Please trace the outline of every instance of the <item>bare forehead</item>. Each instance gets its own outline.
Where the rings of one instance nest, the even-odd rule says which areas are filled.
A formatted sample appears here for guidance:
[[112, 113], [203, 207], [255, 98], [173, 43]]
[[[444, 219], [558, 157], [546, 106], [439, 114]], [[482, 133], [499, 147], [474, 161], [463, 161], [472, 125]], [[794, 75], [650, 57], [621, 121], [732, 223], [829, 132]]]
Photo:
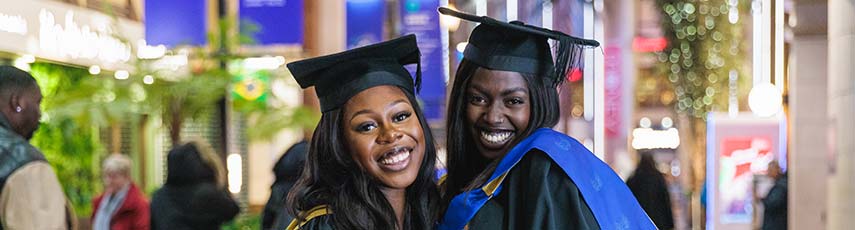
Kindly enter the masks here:
[[477, 88], [487, 90], [497, 90], [501, 91], [514, 88], [523, 88], [527, 89], [527, 82], [523, 76], [523, 75], [518, 72], [495, 70], [491, 70], [483, 68], [478, 68], [472, 77], [469, 83], [469, 88]]
[[347, 101], [343, 107], [345, 116], [351, 116], [351, 114], [361, 111], [367, 110], [372, 111], [383, 111], [389, 106], [403, 102], [403, 104], [409, 104], [409, 100], [402, 90], [396, 86], [382, 85], [363, 90], [352, 97]]

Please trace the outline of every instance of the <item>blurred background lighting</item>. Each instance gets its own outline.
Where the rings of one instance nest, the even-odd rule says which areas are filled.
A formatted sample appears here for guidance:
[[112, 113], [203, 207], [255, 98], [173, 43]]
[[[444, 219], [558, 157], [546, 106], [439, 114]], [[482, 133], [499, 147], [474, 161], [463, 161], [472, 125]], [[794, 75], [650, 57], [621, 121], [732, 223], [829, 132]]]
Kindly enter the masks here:
[[151, 75], [145, 75], [143, 79], [143, 83], [146, 84], [150, 85], [154, 83], [154, 77]]
[[[442, 26], [448, 30], [452, 31], [456, 31], [458, 28], [460, 23], [460, 19], [456, 17], [451, 16], [442, 14], [440, 14], [440, 23]], [[456, 11], [457, 11], [456, 7], [453, 6], [455, 5], [450, 4], [445, 7], [447, 7]]]
[[650, 128], [652, 123], [650, 119], [646, 117], [642, 117], [639, 122], [639, 126], [642, 128]]
[[129, 77], [129, 72], [124, 70], [119, 70], [114, 73], [114, 77], [117, 79], [122, 80], [128, 79]]
[[671, 128], [664, 130], [655, 130], [648, 128], [637, 128], [632, 131], [632, 147], [637, 150], [642, 149], [676, 149], [680, 144], [679, 131], [675, 128]]
[[243, 67], [247, 69], [256, 70], [270, 70], [277, 69], [281, 66], [285, 64], [285, 58], [282, 56], [277, 56], [273, 57], [269, 56], [259, 57], [248, 58], [243, 60]]
[[167, 53], [167, 48], [163, 45], [149, 46], [145, 40], [141, 39], [138, 41], [137, 52], [137, 57], [141, 59], [155, 59], [163, 57]]
[[749, 106], [754, 114], [760, 117], [770, 117], [778, 113], [782, 107], [782, 93], [776, 86], [770, 83], [762, 83], [752, 88], [749, 94], [748, 99]]
[[101, 70], [100, 66], [96, 65], [91, 65], [89, 69], [89, 73], [93, 75], [97, 75], [100, 74]]
[[661, 124], [663, 128], [667, 129], [673, 127], [673, 120], [669, 117], [665, 117], [661, 120]]
[[13, 65], [17, 68], [26, 71], [30, 72], [30, 64], [34, 62], [35, 62], [35, 57], [32, 55], [24, 55], [20, 57], [16, 59], [15, 58]]
[[464, 52], [466, 47], [468, 44], [468, 42], [461, 42], [456, 45], [456, 50], [461, 53], [463, 53]]
[[227, 167], [228, 187], [230, 192], [235, 194], [241, 192], [242, 182], [242, 159], [240, 155], [232, 153], [234, 154], [230, 154], [227, 158]]

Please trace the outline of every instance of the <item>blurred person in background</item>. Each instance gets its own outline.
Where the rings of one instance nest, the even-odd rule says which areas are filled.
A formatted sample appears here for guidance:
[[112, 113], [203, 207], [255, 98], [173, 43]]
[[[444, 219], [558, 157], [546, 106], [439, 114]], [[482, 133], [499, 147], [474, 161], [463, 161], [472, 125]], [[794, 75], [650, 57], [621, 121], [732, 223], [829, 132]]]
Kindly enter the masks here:
[[262, 214], [262, 229], [276, 229], [280, 230], [286, 228], [293, 218], [286, 210], [286, 201], [288, 193], [302, 173], [308, 150], [308, 143], [305, 139], [291, 146], [280, 159], [276, 163], [273, 169], [276, 178], [271, 188], [271, 194]]
[[76, 229], [76, 220], [56, 175], [42, 153], [28, 142], [38, 127], [41, 114], [40, 109], [42, 95], [36, 80], [28, 73], [11, 66], [0, 66], [0, 229]]
[[659, 229], [665, 230], [674, 228], [674, 224], [671, 206], [670, 196], [665, 178], [661, 172], [657, 169], [651, 152], [642, 152], [640, 161], [634, 173], [627, 181], [627, 185], [637, 199], [641, 206]]
[[219, 229], [224, 223], [233, 219], [240, 211], [238, 204], [232, 197], [226, 189], [226, 172], [222, 162], [208, 142], [199, 139], [174, 147], [168, 154], [167, 180], [163, 187], [156, 191], [152, 196], [151, 209], [151, 229], [177, 230], [202, 229]]
[[764, 208], [763, 224], [761, 229], [764, 230], [787, 229], [788, 195], [788, 188], [787, 175], [784, 171], [783, 173], [777, 161], [773, 161], [768, 164], [767, 174], [774, 180], [774, 184], [762, 201]]
[[131, 161], [127, 156], [119, 154], [112, 154], [104, 160], [102, 167], [104, 187], [104, 193], [94, 199], [93, 204], [92, 224], [93, 230], [146, 230], [150, 229], [150, 219], [149, 204], [136, 184], [133, 183], [130, 176]]

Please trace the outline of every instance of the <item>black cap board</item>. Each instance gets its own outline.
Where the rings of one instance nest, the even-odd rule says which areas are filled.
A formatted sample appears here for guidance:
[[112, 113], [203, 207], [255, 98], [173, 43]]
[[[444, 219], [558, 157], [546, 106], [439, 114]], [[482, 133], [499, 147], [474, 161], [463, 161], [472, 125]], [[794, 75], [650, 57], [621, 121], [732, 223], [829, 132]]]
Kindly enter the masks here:
[[[486, 16], [477, 16], [455, 11], [441, 6], [438, 11], [443, 14], [460, 18], [466, 20], [480, 23], [472, 32], [464, 52], [464, 58], [482, 67], [493, 70], [520, 72], [544, 77], [553, 85], [561, 84], [571, 68], [581, 66], [582, 49], [599, 46], [599, 41], [577, 38], [561, 32], [524, 24], [518, 21], [508, 22], [502, 22]], [[554, 59], [548, 39], [552, 39], [557, 41]]]
[[[417, 46], [415, 35], [407, 35], [399, 38], [338, 53], [289, 63], [287, 67], [298, 83], [302, 88], [315, 87], [316, 93], [320, 101], [321, 111], [326, 112], [339, 108], [352, 97], [362, 91], [375, 86], [386, 85], [398, 86], [407, 91], [414, 94], [418, 91], [421, 81], [420, 51]], [[403, 66], [410, 64], [417, 64], [415, 80]]]

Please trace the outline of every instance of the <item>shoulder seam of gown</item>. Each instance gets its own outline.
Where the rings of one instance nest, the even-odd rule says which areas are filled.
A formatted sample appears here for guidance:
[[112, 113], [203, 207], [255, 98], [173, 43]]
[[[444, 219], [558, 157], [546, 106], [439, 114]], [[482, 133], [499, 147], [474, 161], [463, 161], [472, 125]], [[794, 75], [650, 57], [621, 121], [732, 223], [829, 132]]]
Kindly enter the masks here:
[[305, 212], [305, 220], [301, 222], [295, 218], [289, 225], [286, 229], [289, 230], [298, 230], [310, 221], [315, 218], [326, 215], [332, 214], [332, 212], [327, 205], [319, 205]]

